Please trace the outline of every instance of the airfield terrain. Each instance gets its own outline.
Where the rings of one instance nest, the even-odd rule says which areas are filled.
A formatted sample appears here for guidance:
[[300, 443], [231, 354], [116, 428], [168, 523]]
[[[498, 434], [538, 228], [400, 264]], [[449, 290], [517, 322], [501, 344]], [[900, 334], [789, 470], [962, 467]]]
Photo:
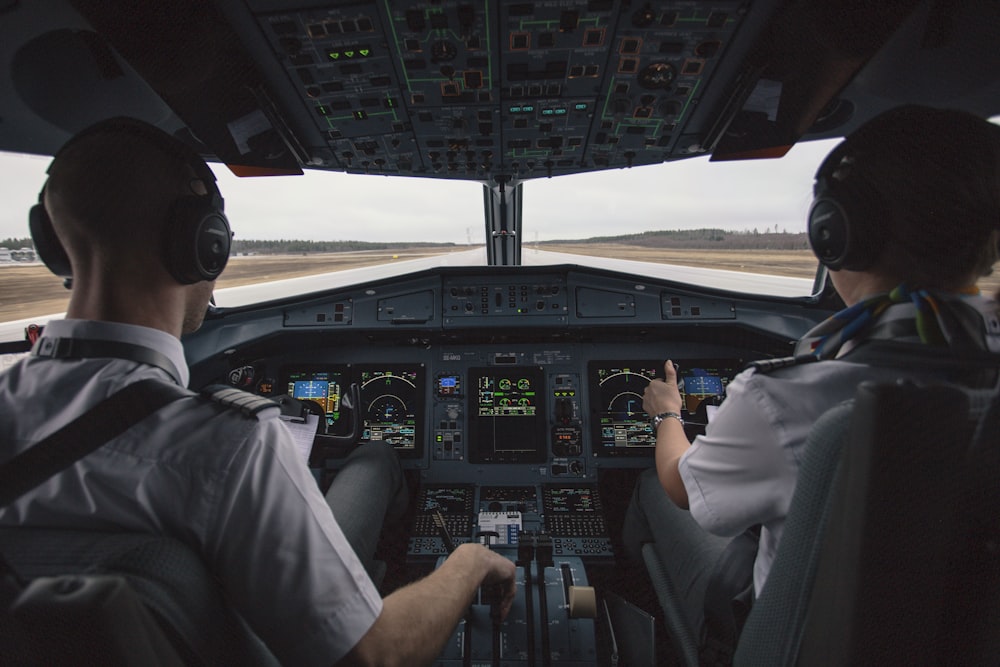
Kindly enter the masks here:
[[[809, 250], [676, 250], [613, 244], [547, 244], [539, 247], [547, 251], [560, 252], [735, 271], [805, 278], [813, 278], [816, 268], [816, 260]], [[391, 251], [365, 251], [341, 253], [290, 255], [263, 255], [232, 258], [217, 285], [218, 289], [305, 276], [376, 264], [414, 259], [456, 250], [455, 246], [437, 249], [432, 247]], [[0, 265], [0, 322], [23, 319], [65, 311], [70, 293], [42, 264]], [[993, 275], [981, 281], [980, 286], [985, 292], [994, 293], [1000, 286], [1000, 277]], [[523, 253], [530, 253], [535, 245], [524, 246]]]

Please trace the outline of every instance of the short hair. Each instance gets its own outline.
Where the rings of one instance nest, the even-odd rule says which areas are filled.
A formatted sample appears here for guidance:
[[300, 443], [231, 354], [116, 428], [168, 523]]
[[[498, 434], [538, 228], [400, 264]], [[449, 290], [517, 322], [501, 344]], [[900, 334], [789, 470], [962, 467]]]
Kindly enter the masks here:
[[104, 122], [82, 132], [67, 143], [50, 165], [45, 191], [55, 229], [67, 247], [82, 244], [96, 244], [109, 248], [147, 248], [154, 253], [161, 253], [163, 232], [171, 204], [179, 194], [189, 192], [194, 176], [188, 152], [170, 149], [171, 137], [163, 132], [164, 141], [151, 134], [162, 132], [150, 125], [148, 130], [136, 131], [134, 123], [118, 123]]
[[880, 269], [911, 284], [925, 287], [954, 288], [963, 286], [971, 276], [987, 275], [997, 258], [996, 242], [1000, 225], [1000, 127], [968, 112], [909, 105], [890, 110], [863, 124], [846, 138], [842, 148], [852, 161], [852, 178], [863, 179], [879, 198], [884, 219], [872, 220], [870, 224], [884, 225], [885, 245], [877, 264]]

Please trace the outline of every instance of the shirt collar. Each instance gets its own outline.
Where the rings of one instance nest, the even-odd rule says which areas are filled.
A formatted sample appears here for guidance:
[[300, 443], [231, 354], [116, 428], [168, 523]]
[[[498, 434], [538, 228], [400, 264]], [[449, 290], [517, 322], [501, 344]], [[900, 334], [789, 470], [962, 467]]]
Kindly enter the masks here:
[[179, 339], [163, 331], [144, 326], [93, 320], [65, 319], [49, 321], [44, 328], [42, 338], [70, 338], [86, 340], [100, 340], [127, 343], [149, 348], [166, 356], [176, 368], [178, 375], [175, 379], [181, 386], [187, 386], [190, 380], [190, 373], [184, 353], [183, 347]]

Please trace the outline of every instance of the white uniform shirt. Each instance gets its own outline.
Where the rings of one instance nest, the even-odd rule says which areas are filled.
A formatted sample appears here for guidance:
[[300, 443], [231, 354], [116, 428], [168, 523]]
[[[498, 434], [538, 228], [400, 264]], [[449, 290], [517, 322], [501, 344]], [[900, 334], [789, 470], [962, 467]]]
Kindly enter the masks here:
[[[754, 590], [761, 591], [776, 553], [795, 486], [807, 436], [814, 422], [828, 409], [853, 397], [859, 384], [864, 381], [892, 381], [902, 377], [917, 378], [928, 375], [917, 366], [909, 369], [887, 368], [836, 359], [783, 368], [766, 374], [750, 369], [738, 375], [727, 387], [727, 397], [702, 436], [698, 436], [679, 461], [679, 471], [688, 494], [691, 516], [709, 532], [722, 536], [736, 536], [755, 524], [763, 524], [754, 567]], [[984, 299], [972, 299], [983, 315], [988, 347], [995, 352], [1000, 347], [1000, 326], [995, 313], [996, 303]], [[891, 307], [883, 321], [912, 316], [913, 310], [907, 303]]]
[[[222, 583], [228, 599], [284, 665], [333, 664], [349, 651], [369, 629], [381, 611], [383, 601], [341, 531], [275, 409], [252, 418], [199, 398], [174, 402], [1, 511], [0, 524], [156, 533], [176, 537], [194, 548]], [[118, 390], [138, 380], [154, 377], [170, 379], [170, 374], [152, 366], [119, 359], [54, 360], [29, 356], [0, 375], [0, 460], [6, 460], [54, 432]], [[188, 383], [188, 371], [180, 341], [164, 332], [136, 326], [98, 322], [65, 320], [49, 322], [43, 337], [66, 337], [121, 341], [152, 348], [167, 356], [176, 366], [182, 386]]]

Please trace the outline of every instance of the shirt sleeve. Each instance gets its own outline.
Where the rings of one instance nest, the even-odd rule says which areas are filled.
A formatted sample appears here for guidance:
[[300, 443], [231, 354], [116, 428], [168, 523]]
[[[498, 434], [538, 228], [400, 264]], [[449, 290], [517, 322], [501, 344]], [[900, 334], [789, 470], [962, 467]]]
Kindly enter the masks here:
[[784, 515], [796, 481], [797, 468], [784, 450], [780, 434], [780, 408], [760, 385], [760, 377], [752, 370], [737, 376], [728, 386], [726, 399], [707, 428], [705, 436], [698, 436], [679, 462], [679, 471], [688, 494], [691, 515], [704, 529], [721, 536], [735, 536], [755, 524], [762, 523]]
[[300, 458], [289, 433], [278, 419], [250, 423], [250, 432], [220, 484], [214, 517], [210, 520], [205, 543], [214, 571], [219, 574], [228, 597], [282, 664], [329, 666], [345, 655], [370, 628], [382, 610], [382, 599], [338, 526], [311, 473]]

